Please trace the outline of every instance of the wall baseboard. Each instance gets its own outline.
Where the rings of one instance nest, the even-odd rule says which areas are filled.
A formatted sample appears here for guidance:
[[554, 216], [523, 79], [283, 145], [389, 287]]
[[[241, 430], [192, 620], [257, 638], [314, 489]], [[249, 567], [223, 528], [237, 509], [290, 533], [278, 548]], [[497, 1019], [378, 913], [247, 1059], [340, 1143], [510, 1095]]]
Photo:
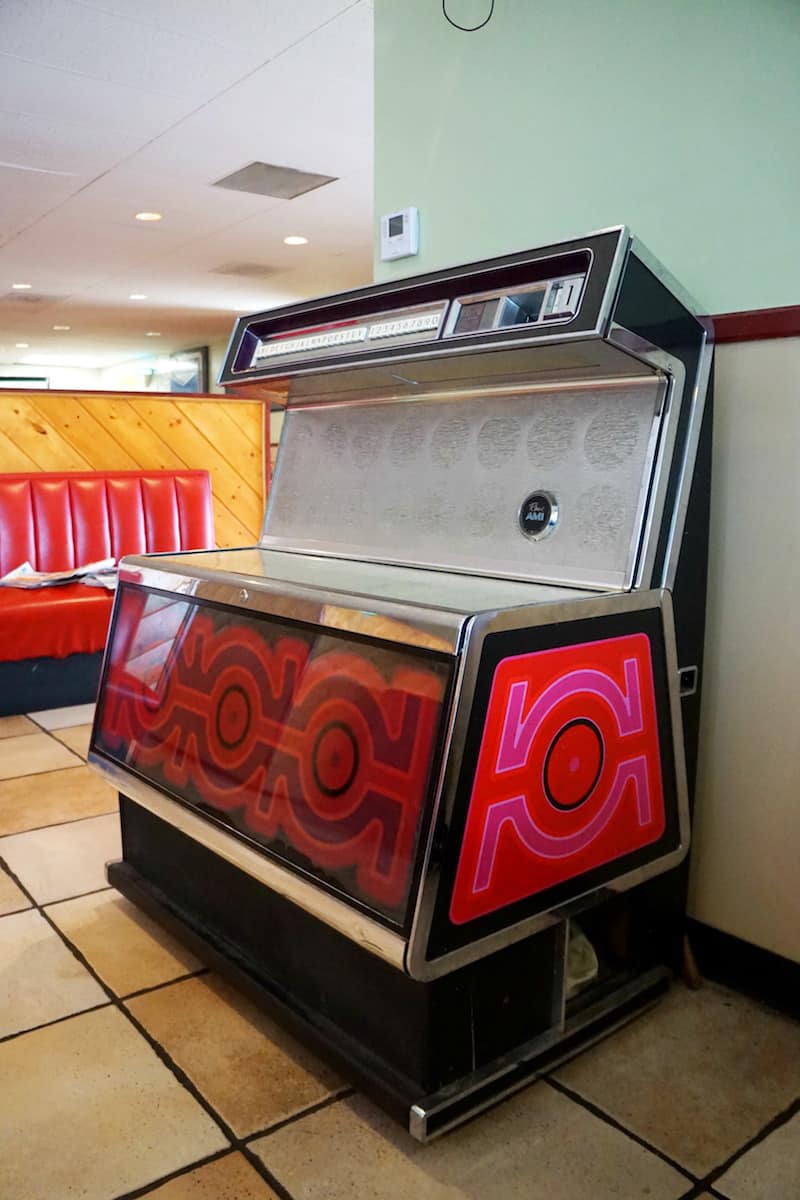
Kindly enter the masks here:
[[687, 922], [687, 931], [692, 949], [702, 975], [753, 997], [800, 1020], [800, 964], [690, 918]]
[[800, 336], [800, 305], [719, 314], [713, 317], [716, 343], [734, 342]]

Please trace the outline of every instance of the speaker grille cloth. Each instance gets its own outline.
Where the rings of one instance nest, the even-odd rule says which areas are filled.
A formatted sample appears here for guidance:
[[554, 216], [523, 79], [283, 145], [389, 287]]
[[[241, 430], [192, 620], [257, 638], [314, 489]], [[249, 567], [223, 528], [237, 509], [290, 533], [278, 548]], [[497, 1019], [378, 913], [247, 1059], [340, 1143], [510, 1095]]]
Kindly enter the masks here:
[[[287, 411], [265, 533], [265, 542], [405, 563], [415, 563], [585, 586], [623, 586], [627, 581], [642, 520], [643, 498], [648, 484], [661, 384], [656, 379], [620, 387], [534, 392], [454, 400], [421, 398], [407, 403]], [[559, 504], [559, 520], [552, 535], [533, 542], [520, 531], [517, 514], [525, 497], [536, 490], [551, 492]]]

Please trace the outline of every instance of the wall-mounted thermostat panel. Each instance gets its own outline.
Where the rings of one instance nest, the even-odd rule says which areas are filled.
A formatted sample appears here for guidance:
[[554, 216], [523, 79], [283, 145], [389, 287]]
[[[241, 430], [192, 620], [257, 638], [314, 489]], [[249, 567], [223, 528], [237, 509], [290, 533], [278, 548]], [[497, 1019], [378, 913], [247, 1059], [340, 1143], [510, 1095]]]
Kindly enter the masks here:
[[384, 215], [381, 219], [381, 260], [386, 261], [417, 255], [419, 248], [419, 212], [417, 208], [411, 207], [391, 214]]

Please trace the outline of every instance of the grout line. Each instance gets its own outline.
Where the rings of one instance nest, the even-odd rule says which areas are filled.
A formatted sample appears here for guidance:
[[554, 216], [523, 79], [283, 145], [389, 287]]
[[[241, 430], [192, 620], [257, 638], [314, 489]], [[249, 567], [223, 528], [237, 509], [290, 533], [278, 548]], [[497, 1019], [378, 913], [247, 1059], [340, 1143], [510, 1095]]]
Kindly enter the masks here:
[[93, 889], [73, 895], [66, 896], [61, 898], [39, 902], [34, 901], [37, 907], [47, 908], [48, 909], [61, 904], [67, 903], [73, 900], [99, 894], [103, 892], [112, 890], [108, 884], [103, 887]]
[[150, 1194], [156, 1189], [167, 1183], [184, 1176], [195, 1170], [224, 1158], [236, 1152], [229, 1147], [227, 1147], [219, 1151], [210, 1154], [172, 1172], [126, 1193], [114, 1197], [114, 1200], [137, 1200]]
[[86, 1008], [73, 1011], [53, 1019], [0, 1037], [0, 1046], [27, 1034], [39, 1031], [64, 1022], [78, 1016], [97, 1011], [111, 1005], [106, 1001]]
[[741, 1146], [722, 1163], [707, 1174], [700, 1182], [714, 1194], [712, 1186], [734, 1163], [756, 1146], [763, 1142], [774, 1132], [786, 1124], [796, 1115], [800, 1112], [800, 1097], [796, 1097], [787, 1107], [766, 1123], [764, 1127], [750, 1139]]
[[246, 1140], [248, 1144], [262, 1137], [271, 1135], [284, 1128], [297, 1122], [302, 1119], [356, 1094], [356, 1089], [352, 1087], [345, 1087], [320, 1101], [285, 1118], [277, 1121], [252, 1134], [248, 1135]]
[[62, 743], [58, 743], [76, 759], [74, 764], [71, 763], [60, 767], [44, 767], [40, 770], [26, 771], [19, 774], [0, 778], [0, 782], [10, 782], [21, 779], [35, 779], [39, 776], [45, 774], [49, 774], [59, 770], [71, 770], [77, 767], [87, 765], [87, 761], [82, 759]]
[[123, 995], [120, 999], [126, 1002], [144, 995], [147, 995], [178, 983], [211, 973], [209, 966], [203, 966], [175, 977], [157, 984], [144, 987]]
[[[229, 1143], [229, 1147], [239, 1150], [258, 1174], [273, 1190], [280, 1200], [294, 1200], [289, 1192], [279, 1180], [275, 1178], [259, 1157], [248, 1147], [243, 1137], [239, 1137], [208, 1101], [186, 1072], [178, 1065], [167, 1051], [114, 993], [81, 951], [54, 922], [47, 912], [34, 898], [19, 878], [8, 867], [1, 857], [0, 864], [31, 902], [33, 907], [38, 912], [77, 960], [98, 984], [109, 999], [110, 1004], [98, 1006], [102, 1008], [113, 1006], [129, 1021], [180, 1085], [184, 1087], [217, 1126]], [[71, 1014], [73, 1018], [83, 1014]]]
[[[93, 820], [104, 816], [113, 815], [119, 811], [117, 807], [106, 811], [87, 815], [80, 817], [71, 817], [61, 821], [53, 821], [47, 824], [13, 831], [0, 835], [0, 837], [10, 837], [30, 833], [77, 823], [88, 820]], [[75, 768], [66, 768], [70, 770]]]
[[545, 1075], [540, 1077], [555, 1090], [559, 1092], [614, 1128], [669, 1165], [693, 1183], [698, 1183], [697, 1176], [673, 1158], [631, 1130], [617, 1119], [584, 1097], [551, 1076]]

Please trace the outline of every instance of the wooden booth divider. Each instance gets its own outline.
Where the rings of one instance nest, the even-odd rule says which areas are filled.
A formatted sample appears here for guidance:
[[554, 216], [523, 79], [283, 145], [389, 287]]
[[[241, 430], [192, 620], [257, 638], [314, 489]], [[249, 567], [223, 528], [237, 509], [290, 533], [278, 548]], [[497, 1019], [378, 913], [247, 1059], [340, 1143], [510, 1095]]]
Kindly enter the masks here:
[[217, 546], [224, 548], [254, 544], [259, 538], [269, 486], [270, 460], [269, 404], [260, 399], [219, 395], [42, 390], [0, 390], [0, 472], [204, 468], [211, 476]]

